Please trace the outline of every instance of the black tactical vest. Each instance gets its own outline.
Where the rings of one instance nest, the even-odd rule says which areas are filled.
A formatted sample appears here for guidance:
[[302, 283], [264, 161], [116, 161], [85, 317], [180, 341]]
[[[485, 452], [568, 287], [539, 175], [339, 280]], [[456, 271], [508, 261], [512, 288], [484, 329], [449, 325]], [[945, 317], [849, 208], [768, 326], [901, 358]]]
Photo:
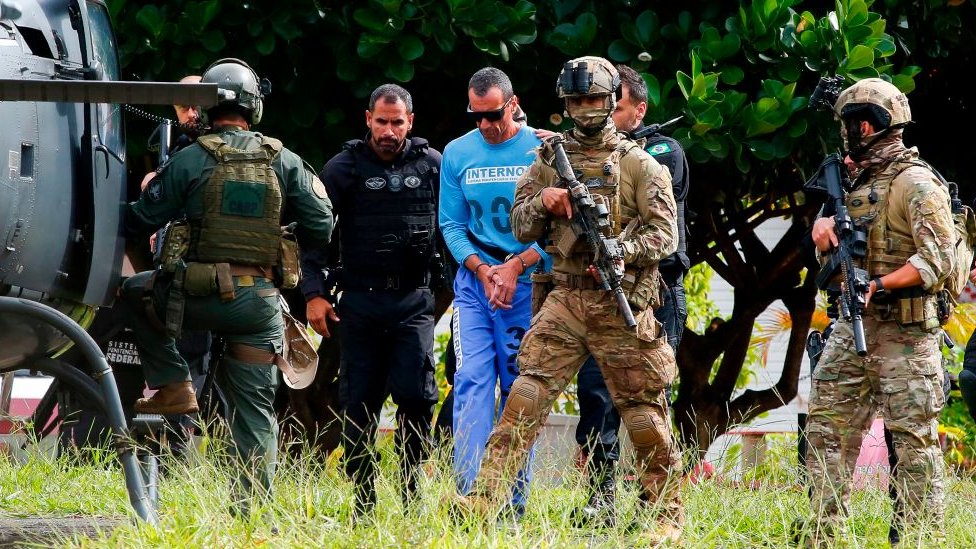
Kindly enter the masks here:
[[413, 137], [407, 154], [395, 166], [384, 166], [376, 163], [367, 149], [367, 144], [361, 140], [348, 141], [343, 148], [353, 154], [355, 186], [348, 206], [341, 214], [342, 229], [340, 233], [343, 271], [342, 279], [345, 286], [355, 285], [359, 282], [372, 287], [377, 285], [371, 282], [379, 277], [394, 281], [389, 287], [406, 288], [426, 285], [431, 257], [434, 252], [437, 223], [436, 213], [439, 172], [435, 163], [428, 157], [428, 140]]
[[661, 164], [668, 168], [671, 173], [675, 201], [677, 209], [676, 218], [678, 233], [678, 247], [674, 253], [661, 261], [659, 266], [662, 273], [669, 285], [673, 285], [676, 278], [685, 272], [690, 266], [690, 261], [687, 255], [687, 224], [685, 204], [690, 184], [687, 157], [683, 153], [680, 143], [670, 137], [660, 134], [654, 134], [647, 138], [645, 149], [651, 155]]

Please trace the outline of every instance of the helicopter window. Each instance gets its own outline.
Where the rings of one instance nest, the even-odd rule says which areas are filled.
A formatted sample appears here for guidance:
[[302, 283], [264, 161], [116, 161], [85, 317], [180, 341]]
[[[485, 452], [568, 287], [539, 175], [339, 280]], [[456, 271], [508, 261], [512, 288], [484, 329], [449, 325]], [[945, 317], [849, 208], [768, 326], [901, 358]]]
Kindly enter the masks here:
[[[117, 55], [117, 47], [108, 12], [104, 4], [100, 2], [89, 1], [87, 5], [90, 25], [90, 34], [95, 59], [102, 70], [102, 79], [110, 81], [120, 80], [120, 73]], [[100, 138], [103, 144], [121, 160], [125, 158], [124, 135], [121, 106], [116, 104], [98, 104], [98, 115], [100, 127]]]
[[41, 31], [35, 28], [17, 25], [17, 29], [21, 36], [33, 55], [51, 59], [55, 59], [52, 51], [46, 39]]
[[29, 179], [33, 177], [34, 155], [34, 145], [31, 143], [21, 143], [21, 152], [20, 177], [25, 179]]

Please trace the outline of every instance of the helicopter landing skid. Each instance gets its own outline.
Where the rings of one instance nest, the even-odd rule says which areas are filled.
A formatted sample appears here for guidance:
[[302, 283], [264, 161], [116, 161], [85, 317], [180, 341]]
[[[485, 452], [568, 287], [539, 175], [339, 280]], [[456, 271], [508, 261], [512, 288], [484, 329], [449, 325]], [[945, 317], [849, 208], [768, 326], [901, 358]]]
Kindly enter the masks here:
[[32, 368], [75, 385], [80, 389], [95, 392], [98, 397], [95, 401], [104, 411], [112, 429], [115, 449], [122, 465], [130, 503], [139, 518], [153, 525], [159, 524], [156, 510], [151, 502], [137, 457], [135, 445], [127, 427], [115, 379], [111, 369], [97, 344], [90, 335], [66, 315], [42, 303], [14, 297], [0, 297], [0, 313], [26, 316], [53, 326], [62, 332], [77, 346], [92, 367], [93, 375], [89, 377], [81, 373], [78, 369], [53, 360], [38, 360], [32, 364]]

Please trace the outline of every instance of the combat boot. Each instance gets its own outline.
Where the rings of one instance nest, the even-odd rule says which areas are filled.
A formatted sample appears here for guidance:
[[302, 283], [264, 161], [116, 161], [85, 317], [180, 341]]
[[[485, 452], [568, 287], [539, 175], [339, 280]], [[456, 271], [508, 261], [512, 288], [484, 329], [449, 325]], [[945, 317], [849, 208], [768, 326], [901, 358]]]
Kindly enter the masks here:
[[135, 411], [139, 413], [163, 415], [197, 413], [199, 409], [196, 399], [194, 390], [190, 381], [184, 381], [165, 385], [149, 398], [141, 398], [136, 401], [134, 407]]
[[474, 493], [466, 496], [454, 493], [449, 502], [451, 515], [457, 522], [462, 522], [470, 518], [486, 522], [495, 515], [498, 511], [493, 502], [488, 497]]
[[649, 543], [651, 547], [670, 546], [678, 542], [683, 532], [682, 526], [670, 520], [662, 520], [657, 523], [655, 528], [644, 531], [640, 537]]
[[588, 501], [584, 506], [573, 511], [571, 518], [572, 523], [576, 528], [597, 527], [613, 527], [616, 522], [615, 491], [616, 485], [615, 473], [616, 467], [616, 460], [610, 459], [601, 453], [595, 452], [590, 454], [586, 467], [590, 489], [590, 496]]

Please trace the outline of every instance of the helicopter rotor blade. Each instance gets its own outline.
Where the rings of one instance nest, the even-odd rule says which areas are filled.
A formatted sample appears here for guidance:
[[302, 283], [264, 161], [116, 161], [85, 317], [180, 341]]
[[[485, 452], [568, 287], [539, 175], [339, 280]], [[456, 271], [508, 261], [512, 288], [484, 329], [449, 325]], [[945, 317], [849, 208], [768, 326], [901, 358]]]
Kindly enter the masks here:
[[55, 80], [0, 79], [0, 101], [24, 101], [164, 105], [197, 105], [203, 107], [215, 106], [218, 101], [218, 85], [214, 83], [182, 83], [160, 82], [117, 81]]

